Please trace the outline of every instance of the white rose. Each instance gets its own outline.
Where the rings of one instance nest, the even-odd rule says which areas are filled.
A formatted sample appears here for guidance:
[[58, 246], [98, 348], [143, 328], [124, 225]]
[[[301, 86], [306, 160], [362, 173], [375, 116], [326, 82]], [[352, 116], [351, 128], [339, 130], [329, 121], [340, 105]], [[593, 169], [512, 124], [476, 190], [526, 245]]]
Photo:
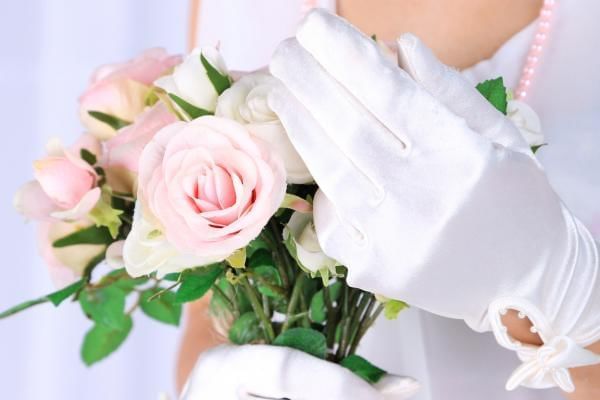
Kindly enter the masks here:
[[310, 271], [315, 273], [321, 270], [326, 269], [335, 274], [335, 267], [341, 264], [324, 254], [318, 242], [317, 235], [314, 226], [312, 213], [308, 213], [294, 212], [283, 232], [284, 240], [293, 242], [293, 247], [295, 247], [295, 258], [302, 266]]
[[544, 136], [542, 132], [540, 119], [536, 112], [527, 104], [518, 100], [509, 100], [507, 106], [507, 116], [518, 128], [527, 142], [532, 147], [544, 144]]
[[173, 94], [184, 100], [194, 106], [209, 112], [214, 112], [216, 105], [217, 99], [219, 95], [209, 78], [205, 68], [201, 61], [201, 54], [219, 72], [224, 75], [228, 74], [224, 60], [216, 48], [207, 47], [200, 49], [195, 49], [188, 55], [182, 63], [175, 67], [173, 73], [162, 77], [155, 81], [154, 84], [168, 93]]
[[169, 273], [180, 272], [188, 268], [206, 265], [219, 260], [203, 258], [181, 252], [168, 242], [162, 233], [158, 224], [154, 222], [154, 218], [145, 211], [138, 201], [131, 230], [125, 241], [122, 251], [125, 268], [130, 276], [135, 277], [146, 275], [156, 271], [159, 278]]
[[234, 120], [245, 125], [252, 135], [259, 138], [268, 143], [272, 151], [280, 155], [284, 162], [288, 183], [302, 184], [312, 182], [313, 179], [304, 163], [290, 141], [284, 128], [277, 116], [268, 105], [268, 95], [278, 83], [277, 79], [264, 72], [256, 72], [244, 76], [236, 82], [219, 97], [216, 110], [216, 115]]

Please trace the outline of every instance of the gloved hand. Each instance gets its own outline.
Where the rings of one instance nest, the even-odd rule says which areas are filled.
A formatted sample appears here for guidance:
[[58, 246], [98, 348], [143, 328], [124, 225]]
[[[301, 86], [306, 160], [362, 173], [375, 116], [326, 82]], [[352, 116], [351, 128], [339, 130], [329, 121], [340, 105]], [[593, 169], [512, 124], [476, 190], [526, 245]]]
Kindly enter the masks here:
[[[319, 10], [308, 15], [294, 38], [281, 44], [270, 64], [271, 72], [283, 82], [283, 88], [274, 92], [269, 102], [284, 124], [293, 143], [322, 190], [315, 196], [314, 215], [319, 241], [325, 252], [349, 268], [348, 281], [352, 286], [402, 300], [439, 315], [462, 319], [477, 331], [493, 330], [500, 344], [517, 352], [524, 362], [507, 383], [509, 390], [521, 384], [533, 387], [559, 386], [566, 391], [574, 390], [567, 368], [600, 362], [600, 356], [582, 348], [600, 339], [600, 298], [598, 252], [590, 233], [563, 205], [516, 127], [491, 105], [461, 75], [439, 62], [415, 36], [403, 35], [398, 42], [402, 69], [382, 55], [375, 42], [341, 19]], [[513, 308], [531, 320], [546, 345], [538, 349], [518, 343], [508, 336], [500, 315]]]
[[232, 346], [226, 345], [209, 350], [201, 355], [184, 389], [181, 400], [225, 400], [268, 399], [313, 400], [401, 400], [410, 398], [419, 388], [419, 384], [413, 378], [385, 375], [376, 385], [371, 385], [350, 371], [338, 365], [319, 359], [300, 351], [284, 347], [261, 345]]

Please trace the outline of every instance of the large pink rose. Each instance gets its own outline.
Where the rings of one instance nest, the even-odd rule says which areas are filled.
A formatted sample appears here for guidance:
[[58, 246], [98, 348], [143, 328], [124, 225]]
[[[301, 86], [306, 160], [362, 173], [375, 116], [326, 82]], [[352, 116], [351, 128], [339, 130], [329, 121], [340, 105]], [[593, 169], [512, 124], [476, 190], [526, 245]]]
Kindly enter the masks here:
[[66, 149], [56, 140], [51, 141], [48, 146], [48, 156], [34, 163], [34, 180], [27, 183], [19, 189], [15, 196], [14, 203], [17, 210], [28, 218], [39, 220], [59, 219], [64, 220], [76, 220], [81, 218], [85, 215], [95, 206], [101, 195], [101, 190], [97, 186], [97, 175], [94, 169], [85, 161], [81, 157], [81, 150], [85, 149], [99, 158], [101, 154], [101, 146], [97, 139], [90, 135], [84, 135], [70, 148]]
[[109, 184], [117, 191], [130, 192], [134, 186], [135, 176], [138, 171], [138, 167], [139, 159], [144, 148], [160, 129], [178, 120], [174, 114], [168, 111], [167, 107], [162, 103], [158, 103], [150, 108], [137, 117], [133, 124], [120, 130], [118, 135], [106, 141], [105, 152], [105, 157], [103, 165], [106, 171]]
[[188, 123], [178, 122], [163, 128], [145, 148], [140, 161], [138, 198], [160, 225], [160, 229], [170, 243], [183, 253], [205, 258], [224, 259], [236, 250], [245, 246], [257, 236], [281, 204], [286, 190], [285, 172], [282, 160], [276, 155], [270, 152], [264, 143], [253, 138], [244, 126], [233, 121], [216, 117], [203, 117]]
[[89, 131], [101, 139], [107, 139], [115, 135], [115, 130], [105, 123], [99, 121], [89, 115], [88, 111], [99, 111], [119, 118], [125, 121], [132, 122], [144, 109], [153, 82], [181, 62], [181, 57], [168, 55], [164, 49], [157, 48], [147, 50], [137, 57], [127, 62], [102, 66], [92, 76], [90, 85], [80, 98], [80, 116], [83, 123]]

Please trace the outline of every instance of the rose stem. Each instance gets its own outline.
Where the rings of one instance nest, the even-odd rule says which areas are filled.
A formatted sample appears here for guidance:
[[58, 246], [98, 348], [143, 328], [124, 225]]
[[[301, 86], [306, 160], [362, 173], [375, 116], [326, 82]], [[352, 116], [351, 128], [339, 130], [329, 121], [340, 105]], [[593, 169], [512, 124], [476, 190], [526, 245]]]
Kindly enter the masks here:
[[360, 339], [359, 334], [366, 319], [370, 314], [374, 306], [374, 296], [370, 294], [365, 296], [367, 300], [360, 306], [363, 310], [360, 310], [355, 321], [355, 325], [351, 330], [350, 345], [349, 349], [346, 355], [354, 354], [358, 346]]
[[252, 307], [256, 315], [261, 322], [264, 332], [267, 343], [272, 343], [275, 338], [274, 330], [270, 320], [264, 312], [262, 305], [259, 301], [256, 295], [247, 279], [244, 275], [238, 275], [243, 288], [245, 290]]
[[306, 275], [305, 273], [299, 273], [296, 279], [292, 292], [288, 306], [286, 314], [286, 319], [283, 324], [281, 331], [281, 333], [285, 332], [289, 328], [290, 324], [290, 317], [295, 311]]
[[336, 311], [333, 306], [331, 299], [330, 291], [329, 286], [323, 286], [323, 295], [326, 306], [327, 312], [327, 331], [326, 335], [327, 343], [327, 347], [332, 350], [335, 343], [335, 334], [337, 322], [336, 319]]

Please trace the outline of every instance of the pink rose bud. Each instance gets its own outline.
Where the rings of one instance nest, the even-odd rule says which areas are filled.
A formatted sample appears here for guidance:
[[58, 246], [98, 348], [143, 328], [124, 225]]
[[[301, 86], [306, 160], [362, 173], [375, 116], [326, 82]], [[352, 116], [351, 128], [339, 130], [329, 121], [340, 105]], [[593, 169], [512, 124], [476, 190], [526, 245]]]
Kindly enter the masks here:
[[34, 172], [35, 180], [27, 183], [19, 189], [15, 196], [14, 203], [16, 210], [29, 218], [39, 220], [50, 220], [54, 219], [67, 220], [77, 220], [86, 215], [95, 205], [100, 198], [101, 190], [97, 186], [97, 176], [94, 168], [81, 158], [82, 148], [99, 158], [100, 154], [100, 146], [97, 140], [90, 135], [83, 135], [71, 149], [63, 149], [58, 141], [51, 141], [48, 146], [49, 156], [34, 163]]
[[80, 116], [83, 123], [89, 131], [102, 140], [113, 137], [117, 132], [109, 125], [100, 121], [89, 115], [89, 111], [99, 111], [127, 122], [133, 122], [136, 116], [142, 112], [146, 105], [146, 100], [153, 82], [181, 62], [181, 57], [168, 55], [164, 49], [157, 48], [147, 50], [137, 57], [127, 62], [103, 66], [98, 69], [92, 76], [90, 85], [80, 98]]

